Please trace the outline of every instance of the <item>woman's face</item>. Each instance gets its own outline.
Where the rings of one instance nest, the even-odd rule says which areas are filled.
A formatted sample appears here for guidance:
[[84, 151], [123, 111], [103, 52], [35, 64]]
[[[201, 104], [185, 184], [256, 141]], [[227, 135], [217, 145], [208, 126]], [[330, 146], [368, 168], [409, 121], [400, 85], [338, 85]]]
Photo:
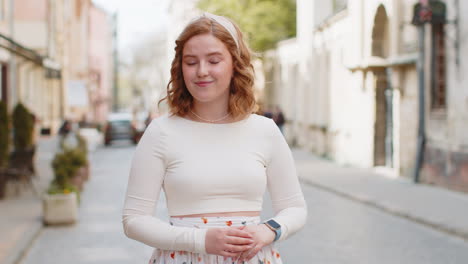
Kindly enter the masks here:
[[232, 56], [223, 42], [217, 38], [210, 34], [200, 34], [192, 37], [186, 42], [182, 52], [182, 69], [184, 81], [188, 90], [193, 97], [196, 103], [224, 103], [228, 104], [230, 83], [233, 73], [233, 69]]

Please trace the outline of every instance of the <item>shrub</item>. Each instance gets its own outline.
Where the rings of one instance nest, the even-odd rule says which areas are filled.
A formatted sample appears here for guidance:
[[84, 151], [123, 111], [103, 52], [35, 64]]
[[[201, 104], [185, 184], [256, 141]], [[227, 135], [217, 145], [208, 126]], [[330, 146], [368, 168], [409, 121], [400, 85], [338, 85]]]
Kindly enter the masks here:
[[9, 121], [7, 108], [6, 104], [2, 101], [0, 101], [0, 168], [8, 166], [7, 165], [8, 158], [9, 152]]
[[76, 136], [78, 143], [75, 147], [71, 147], [64, 145], [62, 151], [56, 153], [54, 158], [52, 161], [52, 168], [54, 172], [54, 178], [50, 187], [49, 186], [48, 194], [74, 192], [78, 193], [78, 188], [71, 183], [71, 179], [74, 177], [80, 167], [87, 166], [88, 162], [86, 144], [86, 140], [78, 135]]
[[78, 149], [82, 152], [85, 157], [86, 161], [87, 159], [88, 149], [88, 145], [86, 139], [78, 133], [76, 134], [77, 144], [77, 149]]
[[32, 147], [33, 134], [34, 124], [34, 120], [33, 116], [23, 104], [19, 103], [15, 107], [13, 113], [13, 120], [14, 144], [15, 150], [19, 151], [26, 150]]

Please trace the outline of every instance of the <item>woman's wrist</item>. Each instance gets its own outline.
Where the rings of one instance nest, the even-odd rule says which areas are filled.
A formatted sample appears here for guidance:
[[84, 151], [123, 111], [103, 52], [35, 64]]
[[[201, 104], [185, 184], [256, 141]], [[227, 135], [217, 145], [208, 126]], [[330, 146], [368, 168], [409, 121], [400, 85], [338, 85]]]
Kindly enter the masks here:
[[266, 229], [265, 233], [267, 234], [267, 240], [268, 244], [270, 244], [274, 242], [276, 236], [276, 232], [269, 228], [266, 224], [262, 223], [261, 226], [262, 226], [265, 231]]

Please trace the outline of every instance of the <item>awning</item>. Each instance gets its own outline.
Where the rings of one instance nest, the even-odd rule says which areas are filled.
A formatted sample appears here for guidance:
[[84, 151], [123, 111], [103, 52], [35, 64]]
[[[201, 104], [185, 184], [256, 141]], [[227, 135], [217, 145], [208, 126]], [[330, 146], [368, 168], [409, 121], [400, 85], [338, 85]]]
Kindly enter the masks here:
[[35, 51], [31, 49], [25, 47], [17, 42], [6, 36], [0, 33], [0, 47], [5, 49], [40, 66], [46, 70], [46, 78], [61, 78], [61, 68], [59, 64], [50, 58], [41, 55]]
[[417, 61], [418, 57], [418, 53], [410, 53], [412, 54], [407, 54], [395, 57], [386, 58], [376, 57], [369, 57], [364, 60], [359, 64], [346, 67], [351, 71], [366, 71], [379, 69], [391, 67], [398, 67], [411, 65], [415, 65]]

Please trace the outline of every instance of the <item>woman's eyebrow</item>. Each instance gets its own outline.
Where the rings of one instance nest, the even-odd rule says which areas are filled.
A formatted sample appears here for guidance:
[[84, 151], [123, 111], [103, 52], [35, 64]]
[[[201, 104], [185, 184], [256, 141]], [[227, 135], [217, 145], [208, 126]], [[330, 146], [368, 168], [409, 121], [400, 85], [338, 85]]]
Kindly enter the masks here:
[[210, 52], [212, 53], [208, 53], [207, 56], [219, 55], [223, 55], [222, 54], [221, 52]]
[[[218, 51], [214, 51], [216, 52], [211, 52], [205, 55], [206, 56], [213, 56], [215, 55], [222, 56], [222, 53]], [[187, 57], [191, 58], [193, 58], [191, 57], [195, 58], [198, 56], [191, 54], [186, 54], [182, 56], [184, 57], [182, 58], [189, 58]]]

